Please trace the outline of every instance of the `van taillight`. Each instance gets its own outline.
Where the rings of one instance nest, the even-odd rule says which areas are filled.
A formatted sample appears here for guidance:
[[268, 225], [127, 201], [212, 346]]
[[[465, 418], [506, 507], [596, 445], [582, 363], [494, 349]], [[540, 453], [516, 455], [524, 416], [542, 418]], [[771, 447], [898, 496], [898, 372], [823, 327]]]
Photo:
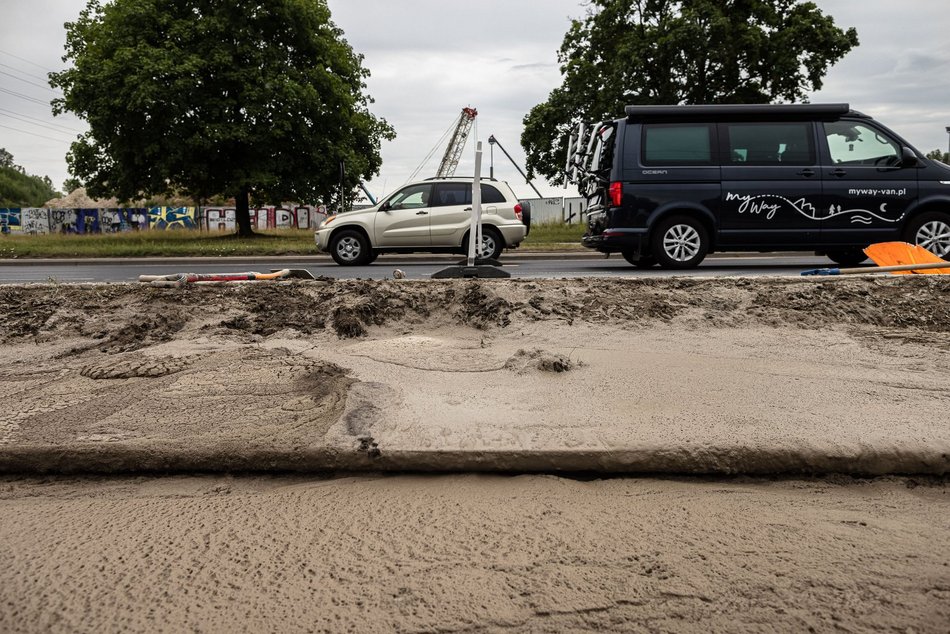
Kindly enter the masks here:
[[617, 207], [621, 206], [623, 189], [622, 182], [611, 182], [609, 188], [609, 193], [612, 206]]
[[521, 221], [523, 220], [522, 215], [523, 210], [521, 205], [517, 203], [514, 207], [514, 212], [518, 220]]

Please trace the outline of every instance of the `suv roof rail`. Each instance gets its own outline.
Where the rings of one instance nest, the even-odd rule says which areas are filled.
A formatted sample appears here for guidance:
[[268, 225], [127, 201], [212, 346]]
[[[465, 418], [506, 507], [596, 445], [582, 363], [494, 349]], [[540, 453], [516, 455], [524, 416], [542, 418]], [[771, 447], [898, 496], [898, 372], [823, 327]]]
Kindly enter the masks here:
[[[474, 180], [474, 176], [449, 176], [441, 177], [438, 176], [434, 177], [430, 177], [423, 180], [428, 181], [433, 181], [440, 180], [438, 181], [449, 180]], [[493, 177], [483, 176], [479, 180], [485, 181], [489, 181], [498, 182], [498, 179]]]
[[834, 103], [830, 104], [731, 104], [697, 105], [667, 105], [663, 106], [647, 105], [627, 105], [624, 111], [628, 119], [637, 120], [656, 118], [688, 118], [701, 117], [762, 116], [840, 116], [850, 114], [858, 116], [865, 116], [851, 110], [848, 103]]

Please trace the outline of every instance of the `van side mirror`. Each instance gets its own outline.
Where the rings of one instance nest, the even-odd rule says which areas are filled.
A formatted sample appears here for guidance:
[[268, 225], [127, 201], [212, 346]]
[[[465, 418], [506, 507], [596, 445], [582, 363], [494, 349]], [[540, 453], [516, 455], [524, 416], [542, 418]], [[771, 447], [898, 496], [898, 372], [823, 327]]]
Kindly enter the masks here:
[[910, 147], [904, 146], [902, 149], [901, 167], [915, 167], [919, 165], [919, 160], [917, 154]]

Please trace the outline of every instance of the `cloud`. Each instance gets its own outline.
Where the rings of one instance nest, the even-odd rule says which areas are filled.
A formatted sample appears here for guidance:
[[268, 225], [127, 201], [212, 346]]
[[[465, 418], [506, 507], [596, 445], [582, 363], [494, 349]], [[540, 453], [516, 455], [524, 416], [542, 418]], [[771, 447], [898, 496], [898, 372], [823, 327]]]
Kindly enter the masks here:
[[[520, 142], [523, 116], [561, 83], [556, 56], [571, 19], [583, 16], [588, 4], [581, 0], [485, 0], [464, 6], [438, 0], [406, 0], [398, 3], [375, 0], [328, 0], [335, 21], [370, 70], [369, 93], [377, 100], [371, 110], [394, 124], [399, 138], [383, 145], [383, 173], [370, 185], [372, 191], [391, 190], [403, 182], [428, 154], [464, 105], [478, 108], [478, 137], [487, 145], [487, 137], [494, 133], [520, 164], [525, 164]], [[947, 146], [946, 126], [950, 124], [950, 60], [950, 15], [945, 2], [934, 0], [903, 0], [898, 6], [891, 0], [817, 0], [818, 6], [842, 27], [856, 26], [862, 43], [828, 73], [823, 89], [810, 96], [811, 101], [845, 101], [877, 118], [924, 151]], [[0, 23], [0, 48], [40, 65], [42, 69], [0, 54], [0, 62], [40, 75], [60, 68], [65, 36], [62, 23], [76, 19], [87, 0], [3, 0], [3, 19]], [[66, 177], [65, 157], [73, 132], [43, 128], [0, 116], [0, 124], [40, 134], [43, 138], [0, 128], [4, 145], [29, 172], [49, 175], [58, 186]], [[72, 117], [53, 119], [48, 107], [0, 92], [0, 108], [81, 131], [83, 124]], [[519, 195], [525, 189], [516, 171], [496, 151], [496, 175], [511, 181]], [[25, 83], [15, 91], [47, 100], [56, 95]], [[469, 144], [457, 173], [471, 173], [474, 161], [474, 144]], [[425, 176], [433, 174], [444, 146], [436, 147]], [[2, 75], [1, 87], [13, 89], [15, 81]], [[541, 190], [553, 194], [561, 191], [538, 182]]]

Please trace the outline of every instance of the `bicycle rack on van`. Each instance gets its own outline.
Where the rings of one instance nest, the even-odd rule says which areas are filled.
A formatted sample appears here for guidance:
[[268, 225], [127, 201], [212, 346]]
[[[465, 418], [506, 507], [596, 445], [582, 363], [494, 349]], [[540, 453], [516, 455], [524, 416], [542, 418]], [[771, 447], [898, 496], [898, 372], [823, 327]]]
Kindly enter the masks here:
[[572, 131], [568, 138], [567, 145], [568, 149], [565, 170], [565, 183], [576, 185], [579, 191], [591, 204], [591, 199], [598, 198], [608, 184], [611, 162], [601, 160], [607, 157], [612, 149], [612, 143], [608, 144], [611, 140], [616, 128], [614, 122], [607, 121], [591, 124], [579, 123], [576, 131]]

